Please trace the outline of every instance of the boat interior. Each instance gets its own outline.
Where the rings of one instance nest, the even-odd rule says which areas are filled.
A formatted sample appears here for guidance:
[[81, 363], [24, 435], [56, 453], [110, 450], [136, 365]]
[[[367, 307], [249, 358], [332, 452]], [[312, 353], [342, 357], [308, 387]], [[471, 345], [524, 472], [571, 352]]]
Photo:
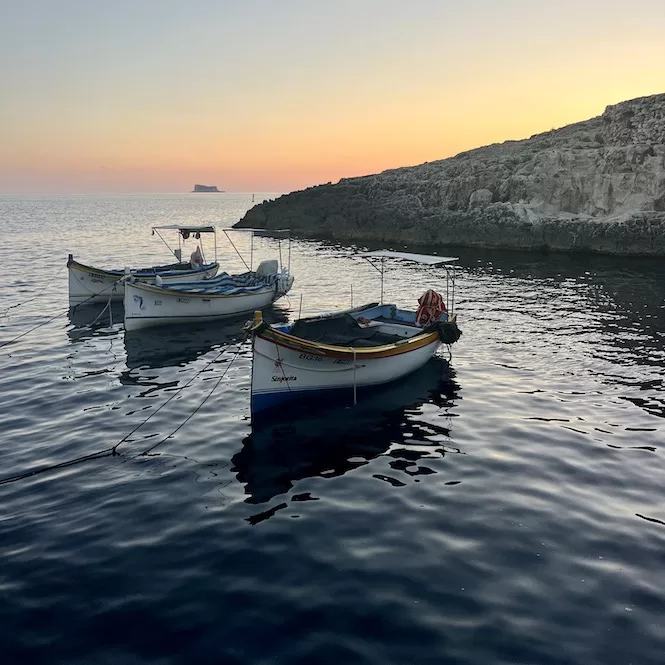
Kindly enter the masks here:
[[178, 282], [161, 285], [165, 289], [184, 293], [213, 295], [233, 295], [241, 293], [250, 293], [271, 287], [276, 283], [279, 277], [277, 273], [261, 275], [256, 272], [250, 271], [236, 275], [232, 275], [225, 272], [204, 281], [186, 282]]
[[279, 330], [301, 339], [324, 344], [340, 346], [370, 347], [391, 344], [410, 338], [422, 333], [423, 329], [415, 324], [415, 312], [399, 309], [393, 304], [380, 305], [376, 303], [367, 305], [331, 315], [326, 315], [301, 319], [291, 324], [274, 327]]
[[[185, 271], [189, 271], [196, 270], [202, 272], [207, 271], [215, 267], [216, 263], [210, 263], [194, 268], [190, 262], [184, 262], [146, 268], [132, 269], [132, 274], [137, 278], [149, 276], [153, 277], [158, 272], [162, 277], [169, 276]], [[120, 277], [125, 274], [124, 269], [115, 269], [113, 270], [107, 270], [107, 273], [116, 274]]]
[[274, 287], [275, 283], [279, 281], [280, 275], [277, 260], [267, 260], [261, 262], [255, 271], [249, 271], [239, 274], [220, 273], [213, 277], [203, 280], [188, 282], [174, 282], [160, 285], [165, 289], [184, 293], [210, 295], [236, 295], [244, 293], [254, 293], [263, 289]]

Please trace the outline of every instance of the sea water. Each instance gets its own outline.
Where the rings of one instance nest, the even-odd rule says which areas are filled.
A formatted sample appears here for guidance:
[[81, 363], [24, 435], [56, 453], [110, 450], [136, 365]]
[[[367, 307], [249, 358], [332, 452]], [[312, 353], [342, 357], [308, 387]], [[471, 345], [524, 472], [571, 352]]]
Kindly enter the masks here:
[[[169, 262], [169, 249], [149, 231], [152, 225], [213, 223], [228, 228], [252, 205], [252, 194], [0, 197], [0, 474], [5, 480], [119, 445], [117, 453], [0, 485], [0, 662], [5, 663], [266, 663], [495, 664], [506, 663], [598, 665], [663, 663], [665, 651], [665, 470], [662, 459], [665, 434], [665, 271], [661, 261], [458, 249], [456, 306], [462, 339], [419, 373], [352, 406], [351, 402], [253, 433], [249, 416], [250, 347], [241, 334], [244, 320], [123, 333], [122, 306], [67, 309], [67, 254], [87, 264], [112, 268]], [[352, 255], [360, 247], [296, 239], [289, 248], [294, 290], [265, 316], [277, 321], [378, 300], [379, 276], [367, 262]], [[395, 263], [385, 274], [386, 300], [411, 309], [425, 288], [446, 289], [441, 269]], [[247, 234], [232, 235], [242, 260], [220, 230], [217, 250], [223, 271], [243, 272], [251, 254]], [[251, 261], [289, 256], [288, 244], [256, 237]], [[215, 248], [202, 238], [208, 259]]]

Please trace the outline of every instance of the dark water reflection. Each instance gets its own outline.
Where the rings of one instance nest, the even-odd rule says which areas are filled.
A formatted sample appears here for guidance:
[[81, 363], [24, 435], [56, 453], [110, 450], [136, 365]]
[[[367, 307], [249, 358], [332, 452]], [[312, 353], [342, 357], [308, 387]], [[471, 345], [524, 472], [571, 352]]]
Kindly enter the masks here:
[[[159, 328], [150, 328], [124, 333], [124, 340], [127, 357], [127, 368], [131, 370], [137, 368], [154, 368], [184, 365], [214, 349], [245, 339], [247, 335], [243, 329], [250, 317], [241, 314], [241, 316], [217, 321], [194, 324], [166, 326]], [[264, 320], [270, 323], [282, 323], [288, 321], [288, 311], [278, 306], [274, 306], [264, 311]]]
[[[330, 477], [339, 476], [367, 463], [378, 456], [387, 454], [394, 459], [389, 463], [394, 470], [412, 475], [434, 472], [424, 466], [418, 466], [418, 460], [446, 455], [446, 445], [449, 451], [454, 449], [449, 443], [450, 430], [447, 424], [460, 390], [446, 361], [437, 357], [402, 382], [362, 395], [356, 407], [324, 406], [312, 415], [302, 414], [285, 423], [262, 426], [243, 440], [243, 448], [232, 457], [233, 469], [239, 481], [244, 484], [248, 503], [263, 503], [291, 489], [296, 481], [313, 476]], [[412, 417], [426, 401], [440, 409], [441, 423], [425, 424]], [[403, 484], [398, 478], [383, 477], [394, 485]]]
[[[330, 406], [253, 432], [249, 417], [251, 351], [241, 334], [242, 321], [124, 334], [120, 306], [100, 316], [102, 306], [67, 314], [65, 271], [38, 299], [28, 303], [61, 268], [70, 250], [92, 265], [150, 264], [155, 255], [148, 228], [156, 218], [185, 223], [216, 219], [234, 222], [251, 203], [251, 196], [200, 198], [175, 196], [0, 198], [0, 218], [9, 233], [21, 232], [41, 273], [24, 276], [14, 254], [2, 256], [7, 272], [0, 280], [0, 342], [10, 342], [0, 356], [0, 465], [7, 476], [107, 448], [128, 436], [117, 455], [0, 486], [0, 650], [2, 663], [413, 663], [599, 665], [661, 665], [665, 651], [663, 627], [665, 546], [665, 470], [660, 460], [665, 438], [665, 266], [659, 261], [461, 250], [457, 300], [462, 338], [454, 348], [450, 372], [441, 358], [400, 384], [362, 399], [358, 407]], [[349, 306], [377, 299], [377, 273], [340, 244], [298, 240], [292, 246], [293, 293], [275, 309], [275, 320]], [[386, 274], [386, 298], [412, 307], [425, 286], [442, 287], [440, 271], [395, 265]], [[277, 246], [263, 237], [255, 243], [256, 259], [270, 258]], [[220, 241], [222, 265], [242, 270]]]
[[124, 308], [121, 302], [112, 302], [109, 307], [105, 304], [80, 306], [68, 309], [67, 315], [70, 326], [67, 330], [67, 335], [72, 343], [85, 340], [97, 335], [117, 335], [117, 327], [114, 331], [114, 326], [120, 327], [123, 321], [124, 313]]

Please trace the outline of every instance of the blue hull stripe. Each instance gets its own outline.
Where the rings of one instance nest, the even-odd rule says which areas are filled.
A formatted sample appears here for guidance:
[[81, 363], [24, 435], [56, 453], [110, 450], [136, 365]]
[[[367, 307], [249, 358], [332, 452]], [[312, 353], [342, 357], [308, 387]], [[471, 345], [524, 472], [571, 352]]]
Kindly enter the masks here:
[[[339, 405], [344, 403], [353, 404], [353, 385], [329, 388], [319, 388], [252, 394], [251, 399], [251, 413], [253, 417], [279, 413], [278, 407], [285, 407], [292, 411], [297, 406], [315, 405], [326, 406]], [[358, 398], [372, 391], [380, 390], [396, 383], [399, 379], [393, 380], [376, 384], [357, 386], [356, 393]]]
[[352, 386], [307, 390], [280, 391], [278, 392], [253, 394], [251, 398], [251, 410], [254, 414], [269, 410], [285, 404], [299, 401], [304, 402], [318, 399], [325, 400], [347, 396], [350, 403], [353, 401], [353, 390]]

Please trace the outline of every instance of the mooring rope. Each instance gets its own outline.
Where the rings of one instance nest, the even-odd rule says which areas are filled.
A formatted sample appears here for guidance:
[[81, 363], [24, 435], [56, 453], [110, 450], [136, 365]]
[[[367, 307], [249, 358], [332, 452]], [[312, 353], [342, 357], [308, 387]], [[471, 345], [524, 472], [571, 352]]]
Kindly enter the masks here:
[[[211, 360], [182, 386], [175, 391], [171, 396], [154, 411], [142, 422], [138, 425], [122, 439], [112, 447], [114, 454], [118, 454], [117, 449], [120, 445], [124, 443], [137, 431], [177, 396], [183, 390], [187, 387], [211, 365], [219, 359], [228, 349], [223, 349], [215, 358]], [[213, 388], [213, 391], [225, 375], [229, 368], [240, 352], [240, 346], [217, 383]], [[212, 393], [212, 391], [197, 408], [194, 413], [204, 404]], [[186, 423], [191, 417], [192, 413], [186, 420]], [[165, 438], [168, 438], [173, 435], [174, 432]], [[158, 443], [162, 444], [165, 439]], [[149, 451], [144, 451], [142, 454]]]
[[22, 306], [39, 298], [50, 285], [56, 278], [67, 264], [65, 262], [58, 270], [42, 289], [38, 294], [27, 300], [23, 302], [20, 302], [10, 306], [3, 312], [3, 316], [6, 317], [8, 312], [12, 309]]
[[203, 406], [211, 396], [225, 377], [232, 364], [238, 356], [240, 352], [240, 348], [239, 347], [235, 354], [228, 364], [224, 371], [208, 394], [203, 400], [181, 424], [166, 437], [152, 446], [140, 453], [139, 456], [145, 456], [147, 455], [158, 446], [164, 443], [181, 429]]
[[109, 310], [109, 324], [110, 328], [113, 325], [112, 320], [112, 305], [111, 307], [112, 299], [112, 294], [110, 294], [107, 303], [101, 311], [94, 320], [87, 324], [86, 327], [93, 326], [101, 317], [105, 313], [108, 308]]
[[[68, 313], [68, 309], [61, 312], [38, 324], [9, 340], [4, 342], [0, 343], [0, 349], [5, 347], [13, 343], [41, 327], [48, 324], [64, 315]], [[91, 300], [108, 290], [108, 288], [93, 294], [81, 302], [71, 307], [72, 314], [79, 307], [86, 304]], [[92, 323], [96, 322], [104, 311], [110, 306], [112, 296], [111, 292], [106, 306]], [[30, 301], [26, 301], [25, 303], [20, 303], [11, 307], [21, 306], [21, 304], [25, 304]], [[34, 300], [39, 296], [35, 296]]]
[[[59, 463], [45, 466], [35, 469], [3, 478], [0, 478], [0, 486], [59, 469], [69, 467], [81, 463], [110, 456], [121, 455], [118, 451], [119, 446], [124, 443], [156, 414], [160, 411], [187, 387], [211, 365], [219, 359], [228, 349], [226, 348], [211, 360], [186, 383], [182, 386], [144, 420], [123, 438], [111, 447], [86, 455]], [[238, 343], [238, 348], [222, 374], [206, 397], [182, 423], [166, 437], [149, 448], [139, 453], [136, 457], [149, 454], [153, 449], [162, 444], [180, 430], [204, 405], [222, 381], [233, 363], [240, 354], [242, 345], [246, 339], [245, 335]]]
[[286, 383], [288, 391], [292, 393], [292, 389], [289, 382], [288, 378], [285, 373], [283, 365], [283, 361], [280, 355], [279, 351], [279, 347], [276, 340], [273, 338], [273, 344], [274, 342], [278, 363], [279, 369], [281, 370], [284, 381]]
[[113, 455], [113, 447], [94, 453], [69, 460], [61, 463], [50, 465], [36, 469], [0, 479], [0, 485], [7, 484], [32, 477], [40, 474], [75, 465], [79, 463]]

